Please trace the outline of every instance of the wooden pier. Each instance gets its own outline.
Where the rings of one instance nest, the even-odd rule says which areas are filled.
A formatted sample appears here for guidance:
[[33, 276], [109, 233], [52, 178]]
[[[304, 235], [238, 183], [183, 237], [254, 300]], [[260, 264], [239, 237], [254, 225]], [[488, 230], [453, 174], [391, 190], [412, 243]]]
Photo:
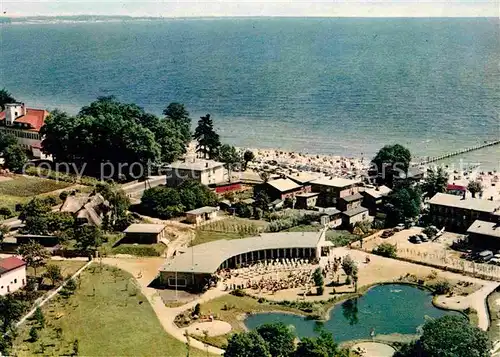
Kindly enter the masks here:
[[411, 166], [418, 166], [425, 165], [442, 160], [452, 157], [464, 154], [470, 152], [479, 150], [488, 147], [495, 146], [500, 144], [500, 139], [498, 140], [490, 141], [485, 143], [470, 147], [460, 150], [452, 152], [442, 155], [434, 157], [430, 157], [426, 159], [416, 163], [411, 164]]

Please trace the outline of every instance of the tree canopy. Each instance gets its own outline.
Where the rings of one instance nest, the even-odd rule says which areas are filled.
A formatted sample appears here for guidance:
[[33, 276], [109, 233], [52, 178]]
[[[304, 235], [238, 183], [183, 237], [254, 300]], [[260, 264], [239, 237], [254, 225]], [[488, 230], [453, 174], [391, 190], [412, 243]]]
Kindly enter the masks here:
[[430, 320], [425, 323], [423, 327], [423, 333], [418, 341], [403, 348], [394, 356], [403, 357], [411, 357], [415, 356], [428, 357], [490, 357], [491, 343], [486, 332], [473, 325], [465, 318], [461, 316], [445, 316], [434, 320]]
[[9, 91], [8, 91], [4, 88], [2, 89], [0, 89], [0, 109], [1, 111], [5, 110], [5, 104], [14, 103], [16, 102], [16, 100]]
[[400, 170], [406, 174], [408, 171], [412, 156], [409, 150], [405, 147], [399, 144], [387, 145], [380, 149], [376, 155], [372, 160], [372, 164], [375, 165], [378, 173], [381, 177], [381, 182], [386, 184], [391, 187], [392, 187], [394, 171]]
[[219, 150], [221, 144], [219, 136], [214, 130], [213, 121], [209, 113], [207, 115], [200, 117], [200, 119], [194, 133], [194, 137], [198, 143], [196, 148], [197, 152], [203, 156], [204, 158], [213, 159], [217, 158]]
[[25, 151], [20, 145], [16, 144], [15, 145], [11, 145], [5, 148], [3, 152], [4, 160], [4, 166], [11, 171], [16, 172], [21, 172], [28, 159]]
[[448, 176], [445, 170], [441, 166], [436, 168], [429, 168], [427, 171], [427, 176], [424, 181], [422, 189], [425, 193], [427, 197], [433, 197], [437, 193], [441, 193], [445, 192], [448, 182]]
[[400, 187], [394, 190], [388, 197], [388, 203], [385, 207], [386, 219], [386, 226], [393, 226], [406, 221], [408, 219], [416, 218], [420, 214], [421, 197], [420, 188], [407, 186], [405, 187]]
[[241, 156], [238, 152], [235, 147], [227, 144], [223, 144], [219, 150], [218, 156], [218, 160], [223, 163], [228, 172], [229, 178], [231, 180], [231, 174], [234, 169], [238, 167], [241, 162]]
[[480, 194], [483, 192], [483, 188], [482, 184], [478, 181], [470, 181], [468, 184], [467, 188], [471, 193], [473, 198], [475, 198], [477, 193], [481, 193]]
[[22, 256], [23, 260], [25, 261], [28, 266], [33, 268], [36, 276], [36, 269], [41, 266], [45, 265], [45, 260], [49, 258], [50, 254], [47, 249], [44, 248], [40, 243], [30, 240], [28, 243], [20, 245], [17, 253]]
[[179, 186], [174, 188], [170, 187], [160, 186], [148, 189], [143, 194], [141, 202], [141, 211], [145, 214], [166, 219], [180, 215], [184, 212], [205, 206], [213, 206], [217, 204], [217, 196], [209, 189], [194, 179], [183, 183]]
[[268, 344], [266, 342], [260, 335], [257, 331], [251, 331], [250, 332], [238, 333], [232, 335], [228, 341], [228, 345], [224, 353], [224, 357], [271, 357]]
[[189, 112], [186, 110], [184, 105], [179, 103], [174, 102], [169, 104], [164, 110], [163, 113], [166, 119], [171, 121], [174, 127], [179, 130], [182, 135], [185, 144], [189, 144], [191, 140], [191, 120], [189, 116]]
[[10, 146], [17, 145], [17, 140], [15, 136], [9, 133], [6, 133], [2, 131], [0, 131], [0, 153]]
[[[41, 131], [44, 136], [43, 144], [44, 152], [51, 154], [57, 162], [75, 163], [78, 167], [86, 169], [85, 174], [103, 174], [111, 176], [124, 175], [137, 175], [138, 166], [131, 168], [132, 164], [137, 163], [145, 167], [148, 163], [165, 162], [172, 162], [185, 152], [185, 137], [182, 131], [182, 125], [178, 127], [175, 120], [161, 119], [152, 114], [147, 113], [141, 108], [134, 104], [121, 103], [113, 97], [101, 97], [87, 106], [83, 107], [76, 116], [71, 116], [66, 113], [56, 110], [51, 113]], [[104, 162], [114, 165], [114, 173], [101, 172], [101, 166]], [[122, 172], [118, 171], [119, 163], [122, 168]]]
[[259, 326], [256, 330], [258, 334], [262, 337], [269, 347], [269, 351], [272, 357], [287, 357], [291, 356], [295, 349], [294, 338], [295, 340], [295, 335], [291, 329], [282, 323], [273, 323], [271, 324], [266, 324]]

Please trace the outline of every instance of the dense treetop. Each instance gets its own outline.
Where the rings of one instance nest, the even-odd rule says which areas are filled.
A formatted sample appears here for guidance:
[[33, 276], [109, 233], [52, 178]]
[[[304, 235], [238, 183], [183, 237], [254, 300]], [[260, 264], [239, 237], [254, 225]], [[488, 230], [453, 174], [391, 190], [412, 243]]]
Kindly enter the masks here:
[[[144, 165], [148, 163], [172, 162], [185, 152], [186, 128], [190, 120], [185, 113], [181, 123], [169, 116], [161, 118], [146, 112], [140, 107], [134, 104], [121, 103], [113, 97], [102, 97], [89, 105], [83, 107], [75, 117], [57, 110], [52, 112], [41, 131], [45, 138], [43, 142], [44, 152], [52, 155], [57, 162], [75, 163], [81, 167], [86, 164], [86, 172], [94, 173], [99, 172], [101, 164], [108, 162], [112, 164], [129, 164], [138, 163]], [[125, 169], [124, 175], [129, 174], [129, 169]]]

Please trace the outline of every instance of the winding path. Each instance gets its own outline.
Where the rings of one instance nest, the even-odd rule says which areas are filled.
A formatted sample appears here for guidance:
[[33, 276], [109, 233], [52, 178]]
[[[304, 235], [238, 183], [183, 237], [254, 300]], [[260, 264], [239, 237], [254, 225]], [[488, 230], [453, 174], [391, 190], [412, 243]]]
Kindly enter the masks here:
[[[209, 290], [199, 298], [179, 307], [172, 308], [166, 307], [160, 296], [155, 289], [148, 286], [156, 276], [159, 268], [164, 262], [164, 258], [125, 259], [121, 258], [102, 258], [103, 263], [117, 267], [126, 271], [133, 275], [138, 283], [142, 293], [145, 295], [153, 308], [162, 326], [167, 333], [183, 343], [187, 343], [184, 334], [184, 330], [177, 327], [174, 322], [175, 317], [182, 312], [193, 307], [198, 303], [203, 303], [224, 295], [229, 293], [218, 288]], [[190, 346], [207, 352], [207, 347], [204, 343], [192, 338], [190, 340]], [[224, 350], [212, 346], [208, 346], [208, 352], [219, 355], [223, 354]]]

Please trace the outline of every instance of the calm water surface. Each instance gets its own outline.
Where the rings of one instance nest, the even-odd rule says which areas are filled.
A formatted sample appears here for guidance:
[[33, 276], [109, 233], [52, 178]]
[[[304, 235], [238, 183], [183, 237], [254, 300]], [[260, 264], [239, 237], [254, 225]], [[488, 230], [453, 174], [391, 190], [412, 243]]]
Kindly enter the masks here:
[[[0, 87], [7, 87], [17, 98], [35, 106], [64, 109], [74, 112], [98, 96], [115, 94], [120, 100], [137, 103], [158, 115], [171, 100], [185, 103], [195, 119], [202, 114], [211, 113], [224, 140], [239, 146], [258, 146], [347, 155], [371, 155], [383, 144], [397, 142], [407, 145], [418, 156], [431, 155], [500, 137], [500, 85], [500, 28], [498, 19], [392, 19], [249, 18], [205, 20], [198, 19], [110, 23], [1, 25], [0, 30]], [[500, 149], [496, 148], [470, 158], [498, 167]]]
[[460, 314], [458, 312], [441, 310], [433, 306], [431, 292], [413, 286], [397, 284], [375, 286], [360, 298], [348, 300], [341, 304], [336, 305], [330, 312], [330, 319], [322, 324], [297, 315], [278, 313], [271, 313], [257, 314], [250, 316], [245, 320], [245, 324], [248, 328], [253, 329], [265, 323], [280, 322], [294, 327], [296, 334], [300, 337], [313, 336], [317, 335], [318, 327], [322, 325], [327, 331], [333, 333], [335, 340], [339, 342], [356, 339], [370, 338], [370, 332], [373, 328], [376, 334], [416, 334], [427, 318], [436, 318], [446, 315]]

